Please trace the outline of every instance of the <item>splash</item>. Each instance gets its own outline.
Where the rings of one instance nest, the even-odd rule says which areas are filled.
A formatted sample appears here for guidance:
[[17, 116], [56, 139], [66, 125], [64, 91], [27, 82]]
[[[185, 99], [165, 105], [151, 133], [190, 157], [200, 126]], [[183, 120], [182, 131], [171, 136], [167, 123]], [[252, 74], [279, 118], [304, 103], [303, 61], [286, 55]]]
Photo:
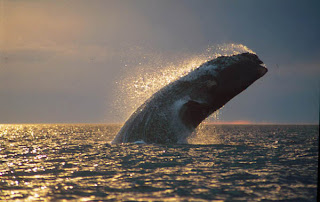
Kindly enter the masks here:
[[[244, 45], [231, 43], [229, 44], [223, 44], [214, 46], [210, 46], [201, 54], [195, 56], [195, 55], [186, 54], [178, 58], [174, 58], [174, 61], [168, 61], [157, 54], [153, 56], [150, 52], [143, 54], [140, 48], [139, 50], [139, 56], [131, 56], [135, 61], [125, 61], [123, 67], [124, 73], [123, 75], [116, 84], [115, 94], [114, 109], [122, 121], [127, 118], [142, 104], [158, 90], [172, 82], [184, 76], [206, 61], [214, 59], [220, 56], [226, 56], [238, 54], [246, 52], [255, 53]], [[210, 121], [219, 119], [220, 112], [218, 110], [206, 119]]]

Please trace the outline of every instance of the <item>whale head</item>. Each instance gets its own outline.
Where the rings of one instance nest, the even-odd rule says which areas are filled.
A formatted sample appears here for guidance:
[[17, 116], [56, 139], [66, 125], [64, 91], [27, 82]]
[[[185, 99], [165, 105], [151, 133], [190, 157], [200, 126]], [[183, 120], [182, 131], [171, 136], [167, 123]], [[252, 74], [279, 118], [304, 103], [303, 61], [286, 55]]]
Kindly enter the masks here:
[[179, 110], [179, 115], [184, 125], [191, 129], [195, 128], [207, 117], [215, 111], [224, 106], [227, 102], [250, 86], [254, 82], [268, 72], [267, 69], [257, 55], [250, 53], [243, 53], [238, 55], [228, 56], [222, 56], [205, 63], [181, 79], [181, 84], [188, 88], [188, 98]]

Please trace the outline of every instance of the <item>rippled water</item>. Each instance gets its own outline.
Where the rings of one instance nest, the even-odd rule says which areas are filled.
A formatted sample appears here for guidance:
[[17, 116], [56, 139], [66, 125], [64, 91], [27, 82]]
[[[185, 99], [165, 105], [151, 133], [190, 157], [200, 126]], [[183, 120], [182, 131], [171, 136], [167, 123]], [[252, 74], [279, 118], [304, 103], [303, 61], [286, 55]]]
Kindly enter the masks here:
[[88, 200], [157, 201], [161, 200], [170, 201], [201, 201], [212, 200], [233, 201], [237, 200], [244, 201], [276, 200], [293, 201], [316, 201], [318, 154], [318, 126], [248, 126], [224, 125], [220, 126], [208, 125], [203, 126], [200, 135], [189, 140], [194, 144], [184, 145], [146, 145], [136, 144], [110, 145], [109, 143], [121, 127], [118, 125], [0, 125], [0, 199], [5, 200]]

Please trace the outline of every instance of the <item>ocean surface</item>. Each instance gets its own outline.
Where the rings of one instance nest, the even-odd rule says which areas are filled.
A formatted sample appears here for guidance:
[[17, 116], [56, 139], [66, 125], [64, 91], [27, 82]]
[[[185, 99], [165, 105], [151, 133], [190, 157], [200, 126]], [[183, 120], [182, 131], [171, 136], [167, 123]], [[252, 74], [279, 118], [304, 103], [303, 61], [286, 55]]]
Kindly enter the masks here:
[[319, 127], [310, 125], [202, 125], [197, 135], [190, 138], [190, 144], [178, 145], [131, 144], [109, 145], [121, 126], [108, 124], [36, 124], [34, 125], [0, 125], [0, 200], [21, 201], [49, 201], [53, 200], [94, 201], [243, 201], [316, 201], [317, 185]]

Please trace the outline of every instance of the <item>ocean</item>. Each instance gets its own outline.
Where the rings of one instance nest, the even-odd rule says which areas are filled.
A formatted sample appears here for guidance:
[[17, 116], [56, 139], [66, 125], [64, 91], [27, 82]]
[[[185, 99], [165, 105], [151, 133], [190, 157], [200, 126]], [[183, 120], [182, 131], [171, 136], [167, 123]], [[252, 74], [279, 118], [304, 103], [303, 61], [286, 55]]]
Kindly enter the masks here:
[[121, 126], [112, 124], [29, 124], [15, 125], [5, 124], [0, 126], [0, 201], [49, 201], [53, 200], [76, 201], [316, 201], [317, 193], [317, 183], [319, 132], [319, 127], [315, 125], [218, 125], [202, 124], [197, 134], [189, 138], [190, 144], [161, 145], [153, 144], [136, 144], [130, 143], [115, 145], [109, 145]]

